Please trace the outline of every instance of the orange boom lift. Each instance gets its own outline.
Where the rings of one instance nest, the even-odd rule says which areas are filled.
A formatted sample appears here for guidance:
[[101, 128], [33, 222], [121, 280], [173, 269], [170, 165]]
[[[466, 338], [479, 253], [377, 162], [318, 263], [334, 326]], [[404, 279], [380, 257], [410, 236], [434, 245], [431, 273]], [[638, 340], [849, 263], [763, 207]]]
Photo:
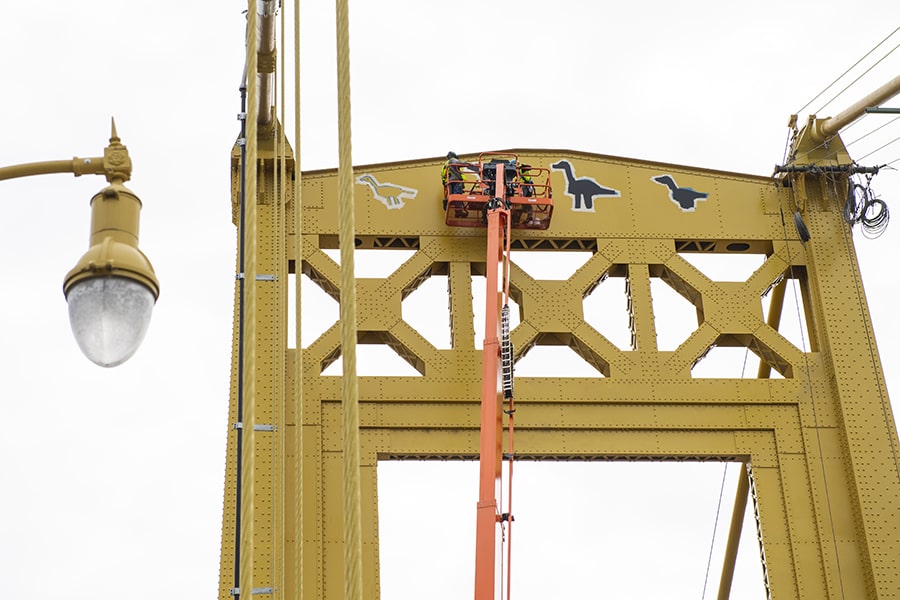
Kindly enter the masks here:
[[[479, 468], [479, 496], [477, 506], [475, 588], [475, 600], [494, 600], [497, 586], [497, 538], [506, 526], [507, 561], [498, 574], [501, 582], [505, 571], [507, 599], [511, 592], [512, 479], [514, 452], [513, 440], [514, 426], [513, 369], [514, 355], [510, 339], [509, 308], [510, 245], [512, 228], [545, 230], [549, 227], [553, 209], [548, 170], [520, 164], [515, 154], [483, 153], [477, 163], [460, 163], [458, 167], [478, 176], [475, 181], [467, 181], [462, 172], [446, 184], [446, 223], [455, 227], [487, 227], [485, 318], [485, 338], [483, 343]], [[502, 471], [502, 433], [504, 412], [508, 417], [508, 483], [505, 512], [503, 508]]]

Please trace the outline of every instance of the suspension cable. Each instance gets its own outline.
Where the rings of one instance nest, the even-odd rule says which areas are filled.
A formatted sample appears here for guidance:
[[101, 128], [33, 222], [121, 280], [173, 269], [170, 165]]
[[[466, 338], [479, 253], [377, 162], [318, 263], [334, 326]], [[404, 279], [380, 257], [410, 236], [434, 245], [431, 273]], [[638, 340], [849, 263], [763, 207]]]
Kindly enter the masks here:
[[295, 430], [294, 435], [294, 549], [294, 572], [295, 598], [302, 600], [305, 580], [303, 576], [304, 545], [303, 524], [303, 430], [303, 361], [301, 308], [302, 260], [302, 187], [300, 125], [300, 21], [299, 0], [294, 0], [294, 128], [295, 150], [293, 194], [294, 218], [294, 236], [295, 312], [294, 399]]
[[[286, 259], [287, 142], [284, 130], [285, 118], [285, 59], [284, 50], [286, 12], [279, 2], [280, 16], [280, 31], [275, 40], [274, 48], [277, 64], [274, 99], [280, 116], [274, 123], [275, 146], [277, 150], [275, 160], [275, 184], [273, 190], [275, 205], [274, 225], [277, 250], [274, 254], [276, 279], [274, 283], [277, 311], [277, 315], [273, 315], [273, 331], [282, 331], [280, 335], [272, 336], [273, 346], [272, 353], [276, 365], [285, 365], [286, 353], [286, 331], [279, 325], [287, 322], [287, 270]], [[285, 473], [286, 459], [286, 369], [275, 368], [273, 374], [278, 424], [280, 428], [272, 445], [272, 464], [277, 465], [280, 483], [271, 487], [273, 513], [273, 531], [287, 533], [285, 529], [286, 507], [284, 501], [286, 489]], [[273, 539], [273, 586], [284, 590], [286, 576], [285, 549], [286, 543], [285, 534]]]
[[245, 270], [243, 274], [246, 310], [241, 327], [244, 331], [245, 350], [243, 363], [240, 367], [243, 371], [243, 414], [241, 424], [242, 442], [240, 559], [238, 595], [249, 599], [252, 595], [254, 558], [253, 554], [254, 534], [255, 455], [256, 369], [256, 329], [257, 215], [257, 144], [258, 128], [256, 116], [259, 102], [258, 96], [257, 17], [255, 0], [248, 0], [247, 63], [248, 110], [246, 143], [247, 149], [246, 196], [244, 220], [245, 224]]
[[349, 41], [349, 15], [348, 0], [336, 0], [339, 165], [338, 174], [339, 240], [341, 262], [340, 317], [342, 367], [342, 417], [344, 548], [344, 600], [361, 600], [363, 583], [362, 574], [361, 513], [358, 382], [356, 372], [356, 291], [354, 269], [355, 225], [352, 171]]

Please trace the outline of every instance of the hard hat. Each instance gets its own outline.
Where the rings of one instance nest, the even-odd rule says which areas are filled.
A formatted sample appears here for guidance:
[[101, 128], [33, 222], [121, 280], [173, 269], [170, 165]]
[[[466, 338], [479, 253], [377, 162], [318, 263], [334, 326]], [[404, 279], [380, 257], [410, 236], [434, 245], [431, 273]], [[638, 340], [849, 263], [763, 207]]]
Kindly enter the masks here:
[[451, 151], [447, 153], [447, 159], [458, 158], [458, 156], [455, 152]]

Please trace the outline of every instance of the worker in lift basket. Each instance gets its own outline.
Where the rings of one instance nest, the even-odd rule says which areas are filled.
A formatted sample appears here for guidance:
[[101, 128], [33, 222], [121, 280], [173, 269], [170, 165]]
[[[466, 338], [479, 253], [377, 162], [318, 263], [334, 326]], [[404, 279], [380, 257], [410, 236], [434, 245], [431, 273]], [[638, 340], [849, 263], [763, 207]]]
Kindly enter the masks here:
[[[443, 208], [446, 212], [448, 200], [448, 194], [464, 194], [464, 176], [462, 171], [465, 167], [470, 169], [473, 167], [468, 163], [463, 163], [455, 152], [451, 151], [447, 155], [447, 159], [442, 168], [441, 175], [442, 184], [444, 188]], [[464, 217], [468, 215], [461, 202], [454, 202], [453, 205], [456, 210], [456, 217]]]
[[527, 164], [521, 164], [519, 168], [519, 178], [521, 183], [522, 195], [526, 197], [530, 197], [534, 195], [533, 177], [531, 175], [531, 166]]
[[447, 155], [446, 160], [441, 171], [441, 180], [445, 191], [444, 198], [444, 207], [446, 210], [447, 194], [462, 194], [464, 190], [463, 185], [461, 169], [462, 164], [458, 156], [455, 152], [451, 151]]
[[[531, 174], [531, 166], [527, 164], [520, 164], [518, 171], [521, 184], [522, 196], [527, 197], [533, 197], [535, 192], [533, 178]], [[524, 207], [524, 216], [523, 225], [527, 227], [539, 227], [540, 221], [535, 218], [533, 205], [527, 203]]]

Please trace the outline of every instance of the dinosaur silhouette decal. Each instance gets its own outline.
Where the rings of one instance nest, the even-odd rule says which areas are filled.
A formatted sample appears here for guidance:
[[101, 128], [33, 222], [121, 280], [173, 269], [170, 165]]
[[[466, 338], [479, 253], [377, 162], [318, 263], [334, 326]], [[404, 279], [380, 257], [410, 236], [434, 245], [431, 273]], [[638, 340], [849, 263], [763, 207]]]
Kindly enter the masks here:
[[696, 202], [700, 200], [706, 200], [710, 194], [703, 192], [699, 192], [689, 187], [678, 187], [673, 178], [667, 174], [651, 177], [651, 180], [668, 188], [670, 199], [678, 205], [683, 212], [693, 212], [696, 208]]
[[417, 196], [418, 190], [390, 183], [379, 183], [376, 178], [370, 174], [365, 173], [360, 175], [356, 179], [356, 184], [365, 185], [371, 189], [374, 196], [378, 201], [385, 205], [388, 210], [399, 209], [406, 205], [403, 199], [412, 200]]
[[572, 211], [583, 212], [595, 212], [592, 199], [596, 196], [620, 197], [620, 191], [604, 187], [589, 177], [576, 177], [572, 164], [565, 160], [561, 160], [551, 165], [551, 169], [564, 172], [566, 179], [566, 186], [565, 193], [573, 199]]

